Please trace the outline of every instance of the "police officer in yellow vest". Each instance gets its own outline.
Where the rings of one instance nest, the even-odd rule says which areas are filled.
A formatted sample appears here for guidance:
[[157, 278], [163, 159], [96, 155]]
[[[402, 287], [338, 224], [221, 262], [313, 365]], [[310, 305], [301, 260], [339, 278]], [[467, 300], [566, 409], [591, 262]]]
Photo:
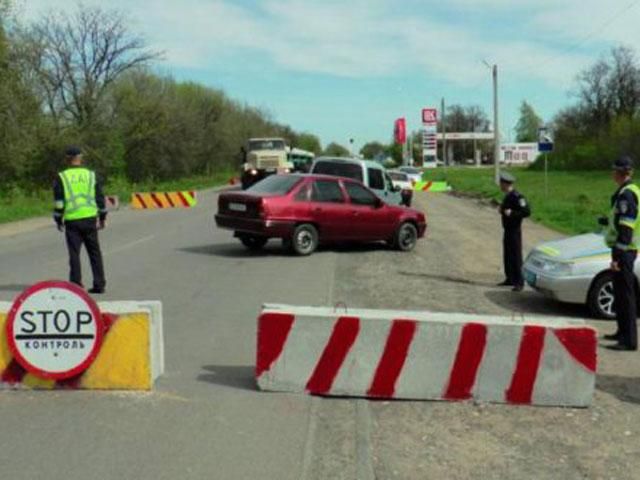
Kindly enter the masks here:
[[611, 269], [614, 273], [614, 293], [617, 322], [617, 333], [610, 335], [605, 335], [604, 339], [615, 340], [616, 344], [607, 348], [614, 350], [637, 350], [637, 336], [636, 281], [634, 271], [634, 265], [640, 240], [640, 225], [638, 208], [640, 199], [640, 188], [632, 183], [633, 163], [630, 157], [622, 157], [613, 164], [613, 178], [619, 187], [611, 199], [612, 208], [605, 237], [606, 245], [612, 249]]
[[54, 184], [54, 200], [55, 204], [54, 219], [60, 231], [65, 231], [69, 255], [70, 275], [70, 282], [82, 286], [80, 255], [82, 244], [86, 247], [90, 260], [93, 276], [93, 287], [88, 292], [96, 294], [104, 293], [106, 284], [102, 258], [98, 238], [98, 229], [105, 228], [106, 214], [105, 201], [101, 185], [96, 179], [95, 173], [83, 166], [82, 151], [77, 147], [68, 147], [65, 154], [69, 167], [63, 171], [59, 173]]

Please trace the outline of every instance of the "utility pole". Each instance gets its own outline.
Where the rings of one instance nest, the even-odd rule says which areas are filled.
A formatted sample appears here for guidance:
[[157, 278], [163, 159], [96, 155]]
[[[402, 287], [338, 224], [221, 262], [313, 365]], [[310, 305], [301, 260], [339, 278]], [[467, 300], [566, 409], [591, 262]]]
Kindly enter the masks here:
[[499, 185], [499, 173], [500, 167], [499, 163], [500, 155], [500, 142], [499, 127], [498, 104], [498, 67], [494, 64], [492, 69], [493, 75], [494, 115], [494, 155], [495, 183]]
[[446, 122], [445, 105], [445, 101], [444, 96], [441, 101], [441, 126], [443, 142], [443, 165], [446, 170], [448, 163], [447, 153], [446, 130]]

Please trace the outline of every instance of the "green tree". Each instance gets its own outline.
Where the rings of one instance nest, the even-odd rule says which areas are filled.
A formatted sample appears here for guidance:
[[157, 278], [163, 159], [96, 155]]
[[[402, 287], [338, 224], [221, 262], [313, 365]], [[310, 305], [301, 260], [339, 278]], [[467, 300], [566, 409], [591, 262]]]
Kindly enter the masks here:
[[398, 165], [402, 165], [403, 163], [402, 152], [403, 154], [403, 145], [395, 143], [392, 139], [392, 141], [387, 147], [385, 152], [388, 156], [392, 158], [394, 162]]
[[343, 157], [349, 157], [350, 153], [347, 148], [335, 142], [331, 142], [326, 148], [322, 154], [326, 156]]
[[317, 136], [306, 132], [298, 134], [297, 141], [294, 146], [301, 149], [312, 152], [316, 155], [321, 155], [322, 149], [321, 142]]
[[377, 141], [373, 141], [367, 143], [361, 148], [360, 153], [365, 159], [373, 159], [380, 154], [384, 154], [386, 150], [386, 146]]
[[520, 116], [515, 128], [517, 142], [536, 142], [538, 139], [538, 130], [543, 123], [542, 119], [537, 115], [533, 107], [527, 101], [522, 101], [520, 108]]
[[5, 30], [6, 20], [5, 15], [11, 5], [6, 1], [0, 3], [0, 189], [8, 189], [10, 185], [28, 176], [32, 157], [36, 149], [38, 129], [41, 118], [38, 103], [21, 78], [15, 60], [15, 51]]

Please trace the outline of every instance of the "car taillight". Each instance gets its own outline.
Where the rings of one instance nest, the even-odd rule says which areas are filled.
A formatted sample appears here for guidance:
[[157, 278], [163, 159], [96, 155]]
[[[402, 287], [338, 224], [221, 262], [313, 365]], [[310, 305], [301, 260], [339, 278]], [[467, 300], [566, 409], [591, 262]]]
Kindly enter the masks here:
[[258, 204], [258, 217], [261, 218], [265, 218], [266, 216], [266, 207], [264, 199], [261, 199]]

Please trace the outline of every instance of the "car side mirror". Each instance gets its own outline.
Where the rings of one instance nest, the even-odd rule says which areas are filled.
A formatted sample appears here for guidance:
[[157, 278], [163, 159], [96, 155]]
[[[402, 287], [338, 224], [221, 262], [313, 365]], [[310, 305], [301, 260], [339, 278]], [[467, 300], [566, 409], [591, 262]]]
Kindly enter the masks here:
[[601, 226], [605, 227], [609, 226], [609, 221], [608, 217], [602, 216], [598, 218], [598, 224]]
[[395, 192], [400, 192], [402, 190], [400, 186], [398, 185], [394, 185], [393, 190]]
[[378, 209], [383, 207], [384, 205], [384, 203], [380, 198], [376, 197], [374, 205], [374, 208]]

